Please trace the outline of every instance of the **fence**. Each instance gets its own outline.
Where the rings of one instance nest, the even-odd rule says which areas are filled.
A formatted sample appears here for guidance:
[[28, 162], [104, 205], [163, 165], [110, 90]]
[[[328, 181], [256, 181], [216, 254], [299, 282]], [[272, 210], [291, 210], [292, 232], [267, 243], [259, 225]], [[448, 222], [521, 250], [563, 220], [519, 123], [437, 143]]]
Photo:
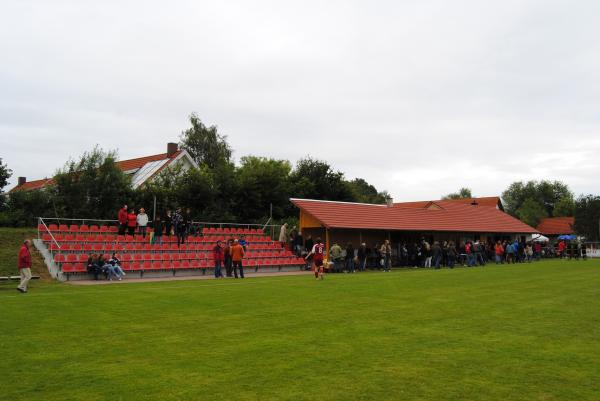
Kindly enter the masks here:
[[594, 258], [600, 258], [600, 242], [587, 242], [584, 244], [586, 251], [587, 257]]

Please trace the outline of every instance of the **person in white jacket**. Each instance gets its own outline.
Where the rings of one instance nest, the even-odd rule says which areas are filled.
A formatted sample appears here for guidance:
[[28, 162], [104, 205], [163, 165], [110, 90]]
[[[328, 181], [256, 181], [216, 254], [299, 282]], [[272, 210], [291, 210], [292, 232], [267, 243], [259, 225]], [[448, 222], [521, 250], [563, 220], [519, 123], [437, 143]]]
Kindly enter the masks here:
[[285, 246], [287, 242], [287, 223], [284, 223], [281, 227], [279, 237], [279, 242], [280, 242], [282, 247], [286, 247]]
[[141, 208], [140, 211], [137, 216], [137, 223], [139, 231], [139, 233], [144, 239], [146, 235], [148, 221], [148, 217], [146, 213], [144, 208]]

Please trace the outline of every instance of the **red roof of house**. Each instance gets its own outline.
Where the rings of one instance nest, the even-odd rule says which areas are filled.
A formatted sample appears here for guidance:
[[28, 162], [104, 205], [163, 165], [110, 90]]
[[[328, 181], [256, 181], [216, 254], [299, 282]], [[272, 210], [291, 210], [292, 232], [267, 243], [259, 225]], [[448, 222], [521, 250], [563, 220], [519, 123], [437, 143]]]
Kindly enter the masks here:
[[380, 205], [299, 199], [290, 199], [295, 205], [322, 223], [327, 228], [377, 229], [407, 231], [436, 231], [459, 232], [496, 233], [537, 233], [537, 230], [527, 225], [515, 218], [494, 207], [467, 204], [453, 201], [439, 201], [427, 202], [421, 207], [405, 207]]
[[459, 203], [467, 204], [471, 204], [475, 202], [481, 206], [489, 206], [493, 207], [502, 206], [501, 202], [500, 197], [496, 196], [490, 197], [466, 198], [447, 200], [421, 201], [406, 202], [394, 203], [394, 207], [403, 207], [422, 208], [427, 206], [432, 202], [447, 202], [449, 201]]
[[[125, 172], [139, 169], [149, 162], [167, 159], [171, 159], [173, 160], [179, 156], [183, 151], [179, 150], [174, 153], [169, 158], [166, 153], [131, 159], [118, 161], [115, 163], [118, 168]], [[51, 185], [55, 182], [52, 178], [30, 181], [15, 187], [9, 192], [20, 190], [34, 190], [42, 188], [47, 185]], [[169, 164], [168, 163], [161, 167], [160, 171]]]
[[537, 230], [544, 235], [561, 235], [574, 234], [574, 231], [572, 227], [574, 223], [574, 217], [553, 217], [549, 218], [545, 218], [541, 220], [537, 227]]

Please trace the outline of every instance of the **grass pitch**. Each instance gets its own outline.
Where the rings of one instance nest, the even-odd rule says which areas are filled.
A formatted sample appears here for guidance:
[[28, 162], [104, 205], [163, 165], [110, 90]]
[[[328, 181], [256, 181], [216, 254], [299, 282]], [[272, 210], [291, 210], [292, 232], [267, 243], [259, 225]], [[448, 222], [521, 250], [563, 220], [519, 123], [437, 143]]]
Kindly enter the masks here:
[[552, 261], [528, 264], [434, 271], [415, 270], [347, 275], [328, 275], [322, 283], [308, 276], [259, 278], [240, 280], [165, 282], [82, 287], [48, 282], [33, 282], [29, 294], [18, 294], [13, 285], [0, 284], [0, 398], [8, 400], [277, 400], [599, 400], [600, 392], [600, 261]]

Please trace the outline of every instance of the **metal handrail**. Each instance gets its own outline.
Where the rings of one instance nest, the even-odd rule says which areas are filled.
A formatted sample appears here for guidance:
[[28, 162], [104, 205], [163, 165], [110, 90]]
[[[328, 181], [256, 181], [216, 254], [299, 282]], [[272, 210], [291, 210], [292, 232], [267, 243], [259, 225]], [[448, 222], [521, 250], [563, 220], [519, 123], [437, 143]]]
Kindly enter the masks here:
[[40, 229], [39, 225], [42, 224], [47, 232], [51, 237], [52, 240], [60, 250], [61, 248], [60, 244], [57, 241], [48, 227], [44, 221], [44, 218], [40, 217], [38, 219], [38, 239], [40, 239]]

